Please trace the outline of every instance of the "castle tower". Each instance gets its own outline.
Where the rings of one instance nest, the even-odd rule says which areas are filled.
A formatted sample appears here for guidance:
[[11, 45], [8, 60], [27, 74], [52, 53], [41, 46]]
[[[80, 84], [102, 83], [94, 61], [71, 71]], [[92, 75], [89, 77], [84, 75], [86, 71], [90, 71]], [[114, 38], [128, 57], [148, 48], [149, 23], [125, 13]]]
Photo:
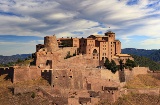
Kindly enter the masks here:
[[48, 52], [53, 52], [57, 50], [58, 50], [59, 46], [58, 48], [58, 43], [55, 35], [51, 36], [48, 36], [44, 37], [44, 47], [46, 48]]
[[105, 36], [108, 36], [108, 41], [114, 41], [115, 39], [115, 33], [111, 31], [109, 31], [105, 33]]

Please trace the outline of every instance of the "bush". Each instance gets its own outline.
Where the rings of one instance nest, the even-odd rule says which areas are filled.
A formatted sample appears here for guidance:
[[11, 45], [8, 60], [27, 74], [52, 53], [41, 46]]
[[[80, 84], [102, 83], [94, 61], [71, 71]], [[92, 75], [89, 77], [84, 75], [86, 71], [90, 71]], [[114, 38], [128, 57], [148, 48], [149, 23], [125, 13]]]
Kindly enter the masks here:
[[32, 91], [31, 97], [34, 98], [35, 98], [36, 94], [33, 92]]

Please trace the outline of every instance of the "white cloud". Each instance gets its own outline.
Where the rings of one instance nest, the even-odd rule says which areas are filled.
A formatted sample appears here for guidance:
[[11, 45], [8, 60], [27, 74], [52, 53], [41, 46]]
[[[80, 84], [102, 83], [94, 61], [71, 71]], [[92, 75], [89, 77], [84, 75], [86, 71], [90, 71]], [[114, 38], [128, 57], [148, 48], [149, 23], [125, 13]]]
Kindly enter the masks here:
[[[156, 38], [160, 38], [159, 33], [160, 22], [159, 18], [160, 10], [156, 9], [159, 8], [159, 3], [155, 3], [158, 1], [148, 0], [138, 0], [138, 3], [133, 5], [127, 5], [128, 0], [98, 0], [100, 1], [94, 0], [26, 0], [28, 1], [22, 0], [0, 0], [0, 12], [1, 10], [0, 17], [0, 35], [13, 35], [40, 36], [42, 37], [48, 35], [56, 34], [57, 37], [68, 36], [76, 37], [77, 36], [82, 37], [86, 37], [91, 34], [96, 33], [100, 31], [105, 32], [107, 31], [109, 26], [115, 32], [118, 38], [122, 38], [126, 44], [132, 40], [129, 38], [135, 35], [140, 36], [146, 36], [152, 39]], [[146, 7], [152, 4], [155, 6]], [[76, 33], [78, 34], [73, 34]]]
[[148, 39], [141, 42], [141, 45], [156, 45], [160, 44], [160, 38], [156, 38], [158, 39]]

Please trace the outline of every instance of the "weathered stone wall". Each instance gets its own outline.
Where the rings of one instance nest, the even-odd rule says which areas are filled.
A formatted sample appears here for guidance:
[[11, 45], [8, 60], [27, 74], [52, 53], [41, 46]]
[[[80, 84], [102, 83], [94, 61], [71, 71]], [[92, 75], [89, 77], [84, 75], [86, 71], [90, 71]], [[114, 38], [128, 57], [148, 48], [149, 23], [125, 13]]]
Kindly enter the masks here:
[[101, 69], [101, 78], [104, 79], [113, 81], [118, 82], [120, 82], [119, 77], [118, 70], [115, 74], [113, 73], [109, 70], [105, 69]]
[[56, 96], [52, 96], [52, 94], [51, 94], [44, 89], [45, 88], [39, 87], [39, 91], [40, 91], [44, 94], [42, 95], [50, 99], [51, 101], [52, 99], [53, 104], [58, 105], [68, 105], [68, 97], [62, 97], [64, 96], [59, 97], [61, 96], [54, 97]]
[[44, 37], [44, 46], [47, 50], [49, 52], [53, 52], [58, 50], [59, 49], [57, 40], [55, 35], [51, 36], [48, 36]]
[[72, 57], [74, 53], [75, 54], [76, 53], [77, 55], [77, 51], [78, 47], [63, 47], [65, 48], [61, 48], [56, 52], [60, 53], [59, 57], [60, 55], [60, 58], [64, 59], [68, 53], [69, 52]]
[[12, 67], [5, 67], [3, 68], [4, 67], [0, 68], [0, 76], [4, 74], [8, 74], [6, 78], [7, 79], [11, 79], [11, 82], [13, 82], [13, 76], [14, 68]]
[[53, 84], [53, 86], [57, 88], [73, 89], [82, 89], [83, 87], [82, 75], [81, 71], [73, 70], [53, 70], [53, 76], [52, 74], [53, 78], [52, 76]]
[[147, 74], [149, 70], [149, 68], [145, 67], [136, 67], [132, 68], [132, 70], [126, 69], [124, 71], [125, 76], [124, 74], [125, 78], [125, 80], [128, 81], [133, 78], [133, 77], [138, 75], [141, 74]]
[[41, 70], [37, 69], [39, 68], [33, 67], [28, 68], [30, 67], [15, 67], [14, 70], [14, 76], [12, 77], [14, 77], [13, 81], [14, 83], [19, 82], [31, 80], [37, 79], [37, 78], [41, 77]]

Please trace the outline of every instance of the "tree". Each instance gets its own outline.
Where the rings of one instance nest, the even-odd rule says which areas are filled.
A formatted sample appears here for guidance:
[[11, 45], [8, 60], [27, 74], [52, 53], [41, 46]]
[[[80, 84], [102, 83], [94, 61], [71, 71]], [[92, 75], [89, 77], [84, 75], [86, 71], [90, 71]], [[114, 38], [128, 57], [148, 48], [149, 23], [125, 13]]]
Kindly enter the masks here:
[[112, 73], [117, 73], [115, 72], [119, 69], [118, 68], [114, 60], [111, 60], [110, 66], [111, 64], [110, 68], [111, 67], [110, 69]]
[[118, 68], [114, 60], [111, 60], [111, 62], [107, 59], [109, 58], [107, 58], [104, 64], [104, 65], [107, 69], [111, 70], [112, 73], [117, 73], [115, 72], [119, 69]]
[[136, 64], [133, 60], [127, 59], [125, 65], [127, 67], [131, 69], [137, 66], [136, 65]]
[[124, 65], [123, 61], [125, 60], [120, 59], [119, 62], [119, 69], [122, 71], [124, 69]]
[[108, 58], [107, 58], [104, 64], [104, 65], [108, 70], [110, 67], [110, 62]]

